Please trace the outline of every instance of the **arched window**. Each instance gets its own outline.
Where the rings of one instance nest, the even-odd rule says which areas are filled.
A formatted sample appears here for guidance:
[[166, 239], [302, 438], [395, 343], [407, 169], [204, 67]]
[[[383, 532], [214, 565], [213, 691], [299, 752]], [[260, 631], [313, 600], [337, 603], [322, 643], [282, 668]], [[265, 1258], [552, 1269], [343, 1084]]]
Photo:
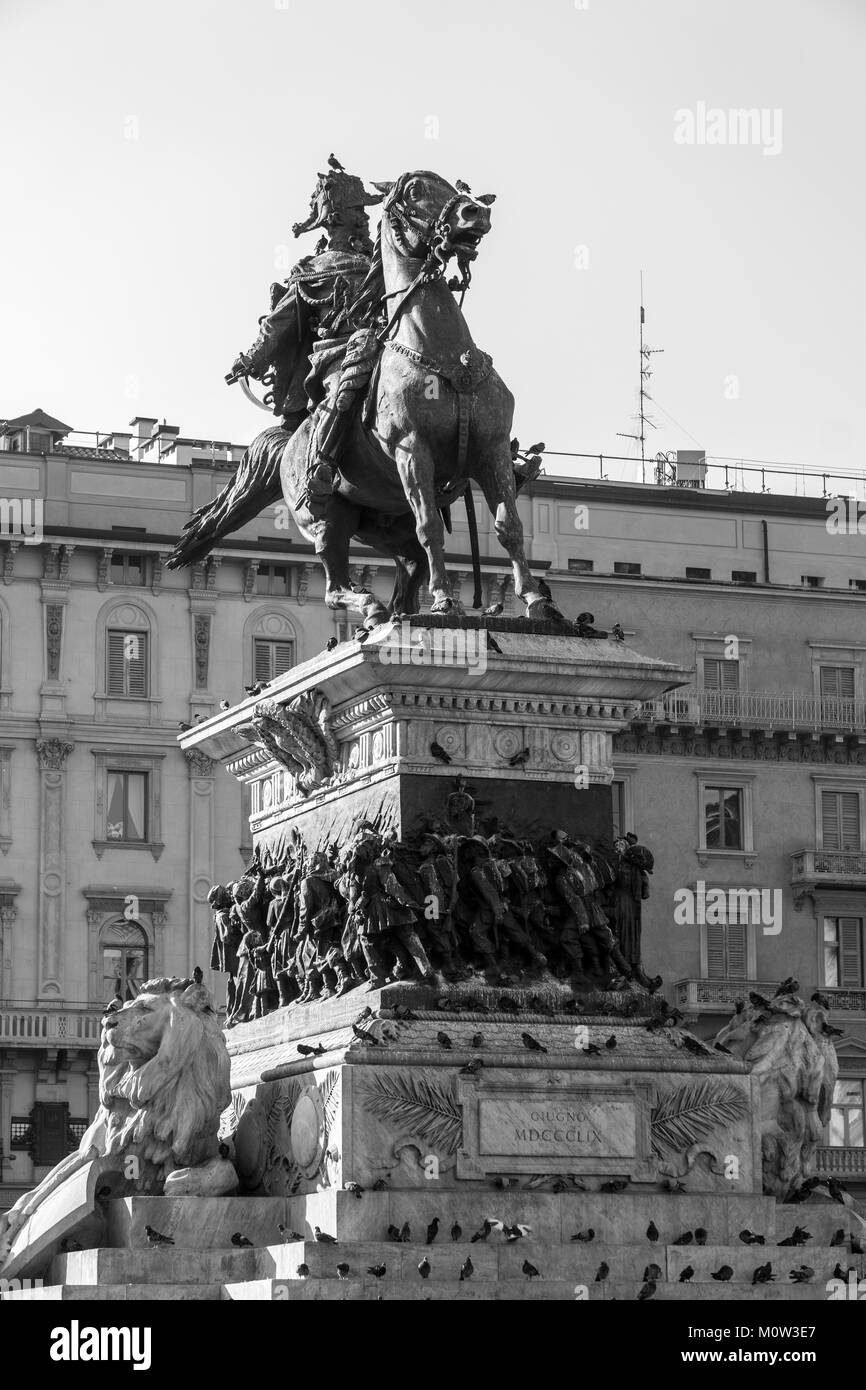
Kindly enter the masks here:
[[105, 1004], [117, 998], [125, 1003], [137, 997], [142, 985], [148, 979], [148, 947], [145, 932], [137, 923], [121, 920], [106, 925], [100, 935], [103, 984], [102, 994]]
[[294, 625], [286, 614], [272, 609], [260, 609], [253, 613], [244, 626], [245, 647], [244, 664], [245, 684], [267, 684], [294, 667], [301, 660], [299, 635]]

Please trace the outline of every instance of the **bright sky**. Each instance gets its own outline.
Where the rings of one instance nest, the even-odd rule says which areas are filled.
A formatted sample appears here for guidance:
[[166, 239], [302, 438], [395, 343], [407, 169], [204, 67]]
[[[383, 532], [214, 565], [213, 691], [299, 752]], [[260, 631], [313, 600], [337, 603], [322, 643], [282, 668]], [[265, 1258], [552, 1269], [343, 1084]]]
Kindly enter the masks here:
[[[863, 468], [864, 282], [863, 72], [866, 67], [866, 5], [858, 0], [344, 0], [0, 0], [3, 244], [0, 268], [0, 416], [42, 407], [81, 430], [121, 428], [133, 414], [165, 417], [186, 435], [244, 442], [268, 421], [222, 380], [237, 353], [252, 341], [293, 222], [305, 217], [316, 176], [331, 150], [369, 181], [424, 167], [498, 194], [492, 233], [483, 246], [466, 310], [473, 332], [518, 397], [516, 429], [525, 444], [544, 438], [552, 449], [626, 454], [637, 396], [639, 275], [645, 271], [648, 343], [665, 349], [649, 388], [659, 403], [651, 449], [702, 446], [714, 455]], [[765, 155], [761, 145], [675, 143], [676, 112], [706, 108], [765, 108], [780, 153]], [[313, 249], [315, 234], [290, 245], [293, 260]]]

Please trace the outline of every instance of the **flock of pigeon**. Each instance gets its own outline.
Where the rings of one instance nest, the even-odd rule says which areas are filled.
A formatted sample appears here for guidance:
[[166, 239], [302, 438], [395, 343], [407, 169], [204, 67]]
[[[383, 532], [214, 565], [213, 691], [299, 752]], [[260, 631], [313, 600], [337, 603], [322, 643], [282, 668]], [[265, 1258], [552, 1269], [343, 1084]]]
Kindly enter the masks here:
[[[470, 1238], [470, 1244], [486, 1242], [492, 1235], [500, 1235], [507, 1244], [515, 1244], [532, 1234], [531, 1227], [518, 1223], [510, 1224], [491, 1217]], [[660, 1266], [652, 1261], [644, 1269], [637, 1301], [647, 1301], [655, 1296], [663, 1273]], [[863, 1255], [864, 1248], [859, 1238], [839, 1227], [829, 1243], [834, 1248], [848, 1245], [852, 1254]], [[686, 1231], [670, 1243], [675, 1246], [705, 1247], [709, 1238], [705, 1228]], [[410, 1244], [412, 1240], [411, 1224], [407, 1221], [400, 1227], [388, 1225], [387, 1239], [394, 1244]], [[811, 1232], [798, 1225], [789, 1237], [778, 1242], [778, 1247], [803, 1247], [812, 1239]], [[755, 1267], [751, 1283], [755, 1286], [776, 1282], [771, 1260]], [[175, 1241], [147, 1224], [145, 1234], [150, 1248], [173, 1246]], [[798, 1284], [811, 1283], [817, 1271], [805, 1264], [789, 1271], [789, 1281]], [[306, 1242], [306, 1237], [280, 1223], [278, 1227], [281, 1240], [287, 1244]], [[747, 1246], [766, 1246], [766, 1238], [745, 1228], [739, 1234], [740, 1241]], [[435, 1216], [426, 1229], [425, 1246], [432, 1247], [440, 1236], [441, 1221]], [[724, 1264], [710, 1275], [715, 1282], [728, 1283], [734, 1278], [734, 1269]], [[315, 1243], [331, 1247], [339, 1245], [337, 1238], [314, 1226]], [[459, 1282], [470, 1280], [476, 1271], [470, 1254], [461, 1265]], [[595, 1239], [595, 1230], [589, 1227], [571, 1236], [573, 1242], [591, 1244]], [[381, 1262], [367, 1268], [366, 1273], [379, 1281], [388, 1274], [387, 1263]], [[238, 1231], [230, 1239], [235, 1249], [253, 1248], [254, 1242]], [[422, 1280], [428, 1280], [434, 1267], [426, 1254], [416, 1267]], [[528, 1281], [541, 1277], [541, 1271], [526, 1258], [521, 1271]], [[610, 1277], [610, 1266], [601, 1260], [593, 1282], [603, 1283]], [[645, 1236], [652, 1245], [658, 1243], [661, 1233], [651, 1219]], [[351, 1274], [349, 1262], [341, 1261], [335, 1266], [339, 1280], [347, 1280]], [[678, 1283], [689, 1284], [696, 1272], [691, 1263], [681, 1271]], [[450, 1228], [450, 1238], [454, 1243], [462, 1241], [463, 1229], [456, 1220]], [[845, 1281], [851, 1271], [837, 1262], [832, 1277]], [[308, 1278], [311, 1272], [307, 1263], [301, 1263], [296, 1270], [298, 1278]], [[349, 1187], [359, 1199], [364, 1193], [357, 1183]]]

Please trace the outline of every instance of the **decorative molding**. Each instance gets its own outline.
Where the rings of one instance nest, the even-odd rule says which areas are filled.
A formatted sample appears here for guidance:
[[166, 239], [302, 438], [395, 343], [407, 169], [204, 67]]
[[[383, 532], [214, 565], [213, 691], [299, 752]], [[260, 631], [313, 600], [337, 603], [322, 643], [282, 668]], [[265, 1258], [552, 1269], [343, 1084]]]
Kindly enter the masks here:
[[250, 559], [245, 562], [244, 571], [244, 583], [243, 590], [244, 598], [248, 600], [255, 597], [256, 593], [256, 584], [260, 563], [258, 559]]
[[20, 541], [11, 540], [3, 546], [3, 567], [2, 576], [4, 585], [9, 585], [13, 582], [14, 576], [16, 556], [20, 546]]
[[60, 678], [60, 664], [63, 628], [63, 605], [49, 604], [45, 608], [46, 622], [46, 650], [47, 654], [46, 669], [47, 681], [56, 683]]
[[159, 596], [162, 590], [162, 583], [164, 575], [164, 568], [167, 561], [169, 552], [162, 552], [151, 557], [151, 591], [154, 596]]
[[614, 734], [614, 754], [638, 754], [643, 756], [773, 762], [866, 767], [866, 744], [851, 736], [848, 743], [800, 741], [796, 738], [781, 734], [775, 739], [756, 731], [755, 736], [728, 738], [724, 736], [639, 734], [632, 732]]
[[38, 739], [35, 744], [39, 768], [41, 772], [63, 772], [68, 755], [73, 751], [75, 744], [69, 741], [53, 737], [45, 739]]
[[211, 615], [198, 613], [194, 615], [194, 643], [195, 685], [197, 690], [206, 690], [208, 686], [208, 678], [211, 632]]
[[212, 778], [215, 774], [216, 762], [199, 749], [183, 750], [189, 766], [191, 778]]
[[111, 586], [110, 571], [111, 562], [114, 551], [114, 547], [107, 547], [102, 550], [97, 565], [97, 588], [99, 592], [104, 592]]

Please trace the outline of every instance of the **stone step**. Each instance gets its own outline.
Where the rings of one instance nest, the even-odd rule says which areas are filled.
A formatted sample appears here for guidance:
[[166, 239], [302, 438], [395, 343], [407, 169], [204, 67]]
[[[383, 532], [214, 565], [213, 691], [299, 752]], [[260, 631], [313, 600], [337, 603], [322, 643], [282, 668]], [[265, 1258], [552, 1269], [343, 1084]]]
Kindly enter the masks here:
[[222, 1296], [222, 1285], [218, 1283], [208, 1284], [149, 1283], [145, 1284], [105, 1284], [93, 1285], [47, 1284], [40, 1288], [9, 1291], [0, 1296], [0, 1301], [68, 1301], [72, 1302], [87, 1301], [219, 1301]]
[[102, 1248], [64, 1254], [56, 1257], [51, 1264], [49, 1277], [52, 1284], [68, 1284], [79, 1286], [142, 1284], [153, 1285], [174, 1284], [192, 1287], [198, 1284], [220, 1284], [231, 1281], [258, 1277], [273, 1270], [273, 1259], [268, 1259], [268, 1269], [262, 1269], [263, 1250], [229, 1250], [195, 1251], [173, 1248], [151, 1250]]
[[145, 1228], [146, 1224], [174, 1239], [177, 1247], [204, 1250], [231, 1248], [231, 1236], [241, 1231], [256, 1245], [270, 1245], [279, 1239], [278, 1226], [286, 1221], [287, 1207], [285, 1198], [233, 1197], [218, 1197], [181, 1198], [136, 1196], [111, 1200], [108, 1204], [108, 1241], [113, 1248], [149, 1249]]
[[[587, 1289], [588, 1297], [578, 1299], [576, 1287], [571, 1281], [549, 1279], [494, 1281], [476, 1278], [460, 1283], [419, 1282], [415, 1284], [396, 1284], [370, 1279], [351, 1279], [341, 1282], [311, 1278], [301, 1281], [259, 1280], [225, 1284], [221, 1297], [228, 1301], [567, 1301], [636, 1301], [643, 1284], [635, 1281], [619, 1281]], [[827, 1293], [823, 1285], [803, 1286], [760, 1286], [754, 1289], [743, 1286], [687, 1286], [659, 1284], [653, 1301], [753, 1301], [826, 1301]]]

